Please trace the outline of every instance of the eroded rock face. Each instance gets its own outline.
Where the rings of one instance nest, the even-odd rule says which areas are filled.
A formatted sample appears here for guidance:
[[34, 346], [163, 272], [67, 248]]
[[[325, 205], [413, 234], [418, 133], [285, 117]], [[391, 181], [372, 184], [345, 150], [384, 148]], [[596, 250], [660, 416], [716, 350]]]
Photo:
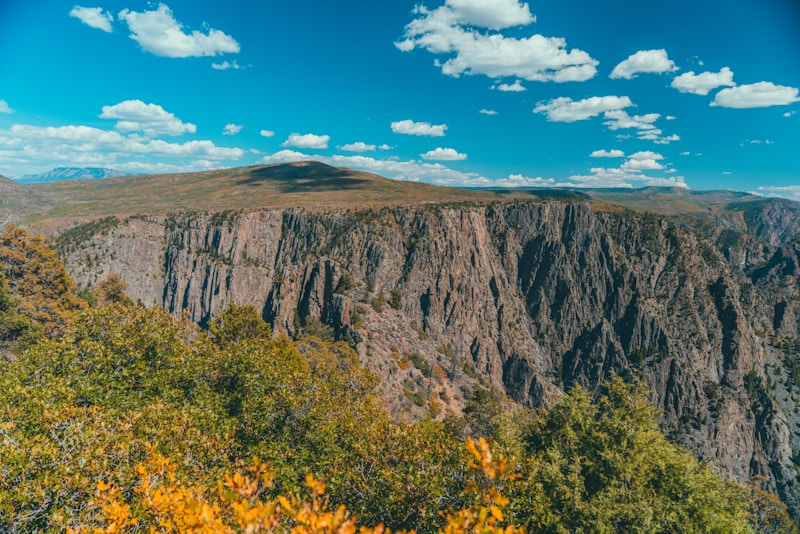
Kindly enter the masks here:
[[[317, 213], [291, 210], [133, 218], [64, 252], [67, 268], [79, 284], [90, 285], [115, 272], [129, 285], [128, 296], [150, 306], [160, 305], [204, 325], [231, 303], [256, 306], [278, 333], [294, 334], [307, 316], [319, 319], [356, 347], [364, 363], [381, 377], [385, 402], [399, 418], [460, 412], [477, 381], [487, 381], [524, 406], [548, 404], [574, 383], [596, 390], [611, 373], [627, 376], [641, 374], [652, 387], [654, 401], [663, 411], [663, 428], [701, 457], [713, 462], [738, 481], [761, 474], [797, 514], [796, 475], [792, 464], [792, 431], [798, 425], [790, 401], [792, 391], [778, 388], [775, 376], [783, 353], [766, 342], [767, 333], [797, 339], [797, 250], [788, 245], [765, 245], [762, 264], [738, 261], [747, 251], [735, 251], [736, 263], [720, 253], [710, 240], [656, 216], [596, 211], [588, 204], [550, 202], [546, 203], [501, 203], [484, 206], [439, 206]], [[356, 283], [353, 288], [341, 285], [346, 272]]]

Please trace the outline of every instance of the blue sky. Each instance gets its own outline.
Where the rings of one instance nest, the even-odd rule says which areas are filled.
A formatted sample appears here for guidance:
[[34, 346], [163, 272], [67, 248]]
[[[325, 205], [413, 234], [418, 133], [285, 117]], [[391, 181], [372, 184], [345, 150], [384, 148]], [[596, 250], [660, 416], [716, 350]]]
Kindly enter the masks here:
[[114, 0], [78, 4], [56, 0], [5, 0], [0, 3], [0, 174], [15, 177], [60, 166], [98, 166], [143, 173], [188, 171], [307, 159], [374, 172], [388, 177], [459, 186], [639, 187], [649, 185], [682, 185], [695, 189], [735, 189], [800, 199], [800, 3], [795, 0], [672, 0], [664, 3], [635, 0], [546, 0], [524, 3], [513, 0], [348, 1], [294, 0], [228, 1], [170, 0], [166, 3]]

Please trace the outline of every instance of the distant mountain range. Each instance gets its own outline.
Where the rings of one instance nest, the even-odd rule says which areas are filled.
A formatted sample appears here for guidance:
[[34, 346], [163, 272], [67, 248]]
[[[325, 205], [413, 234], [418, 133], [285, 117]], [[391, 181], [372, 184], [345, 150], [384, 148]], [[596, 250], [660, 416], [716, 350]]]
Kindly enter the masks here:
[[135, 175], [139, 174], [107, 168], [103, 168], [89, 167], [85, 168], [65, 167], [60, 167], [38, 174], [24, 175], [16, 181], [22, 184], [38, 184], [69, 180], [94, 180], [108, 178]]

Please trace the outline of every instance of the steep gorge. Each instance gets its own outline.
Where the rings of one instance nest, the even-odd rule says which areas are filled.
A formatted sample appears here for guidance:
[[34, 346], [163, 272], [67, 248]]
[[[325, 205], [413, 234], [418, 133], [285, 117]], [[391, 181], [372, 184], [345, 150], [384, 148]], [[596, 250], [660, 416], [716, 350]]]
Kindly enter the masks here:
[[789, 345], [798, 339], [798, 245], [783, 233], [762, 229], [771, 239], [720, 251], [709, 238], [661, 217], [614, 210], [597, 210], [591, 204], [564, 202], [501, 202], [482, 205], [428, 205], [367, 210], [272, 210], [134, 217], [97, 226], [78, 240], [62, 241], [62, 254], [70, 274], [82, 285], [91, 285], [115, 272], [129, 285], [128, 296], [149, 306], [160, 305], [204, 325], [231, 303], [256, 305], [278, 333], [292, 334], [312, 317], [332, 327], [337, 337], [355, 345], [364, 363], [380, 376], [383, 399], [398, 417], [440, 416], [460, 412], [474, 389], [488, 383], [526, 407], [547, 404], [573, 383], [597, 390], [611, 373], [643, 376], [652, 387], [654, 401], [663, 412], [663, 427], [671, 435], [739, 481], [758, 475], [789, 504], [796, 516], [800, 510], [793, 450], [800, 449]]

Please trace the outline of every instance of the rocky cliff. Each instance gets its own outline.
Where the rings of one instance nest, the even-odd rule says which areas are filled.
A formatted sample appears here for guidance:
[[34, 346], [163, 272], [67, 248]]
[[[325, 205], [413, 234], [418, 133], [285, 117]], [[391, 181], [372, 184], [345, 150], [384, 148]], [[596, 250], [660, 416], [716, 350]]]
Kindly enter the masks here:
[[546, 405], [574, 383], [596, 390], [611, 373], [643, 376], [652, 387], [654, 401], [663, 411], [664, 430], [740, 482], [758, 474], [799, 514], [795, 450], [800, 449], [796, 403], [800, 378], [798, 322], [798, 245], [788, 233], [762, 223], [770, 214], [752, 210], [739, 229], [705, 235], [660, 217], [618, 210], [598, 210], [585, 203], [551, 201], [408, 207], [345, 211], [274, 210], [137, 217], [86, 227], [60, 242], [67, 268], [79, 283], [88, 286], [115, 272], [129, 284], [128, 296], [149, 306], [160, 305], [205, 324], [231, 302], [258, 307], [277, 333], [292, 333], [319, 320], [356, 347], [363, 361], [382, 378], [382, 396], [398, 417], [458, 415], [475, 388], [491, 385], [524, 406]]

